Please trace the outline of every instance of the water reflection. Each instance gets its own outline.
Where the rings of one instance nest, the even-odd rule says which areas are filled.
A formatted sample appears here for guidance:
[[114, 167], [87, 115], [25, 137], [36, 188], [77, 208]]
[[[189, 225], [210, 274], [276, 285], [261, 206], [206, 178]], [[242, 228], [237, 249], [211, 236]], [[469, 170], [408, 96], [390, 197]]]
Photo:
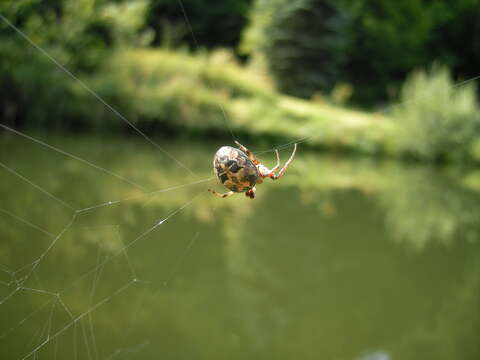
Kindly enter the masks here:
[[389, 230], [395, 234], [396, 239], [407, 242], [420, 251], [433, 241], [447, 246], [459, 239], [474, 241], [478, 232], [479, 207], [478, 206], [480, 198], [478, 192], [464, 186], [461, 181], [463, 177], [453, 173], [449, 173], [448, 169], [439, 170], [418, 166], [404, 166], [398, 168], [388, 185], [379, 198], [381, 205], [385, 210]]
[[[206, 184], [198, 184], [150, 197], [141, 197], [139, 190], [103, 174], [18, 140], [1, 138], [0, 160], [54, 195], [78, 209], [122, 198], [131, 200], [82, 212], [41, 261], [33, 274], [23, 286], [61, 294], [62, 305], [52, 294], [26, 290], [17, 292], [0, 306], [0, 358], [19, 359], [41, 345], [38, 357], [85, 358], [188, 359], [192, 358], [359, 359], [478, 359], [479, 353], [476, 334], [479, 324], [480, 269], [478, 231], [475, 221], [479, 208], [474, 177], [466, 171], [441, 170], [362, 159], [348, 160], [301, 152], [283, 180], [262, 184], [255, 202], [242, 196], [223, 200], [206, 193]], [[48, 233], [57, 234], [69, 223], [72, 213], [19, 179], [4, 173], [0, 177], [1, 208], [46, 230], [45, 234], [4, 213], [0, 213], [0, 300], [10, 295], [29, 268], [14, 272], [38, 259], [53, 240]], [[53, 139], [62, 148], [96, 162], [153, 190], [190, 181], [176, 165], [162, 158], [141, 143], [120, 139], [84, 139]], [[170, 144], [170, 150], [202, 177], [210, 176], [211, 157], [217, 145]], [[152, 227], [198, 195], [194, 202], [159, 227]], [[41, 344], [67, 326], [53, 341]]]

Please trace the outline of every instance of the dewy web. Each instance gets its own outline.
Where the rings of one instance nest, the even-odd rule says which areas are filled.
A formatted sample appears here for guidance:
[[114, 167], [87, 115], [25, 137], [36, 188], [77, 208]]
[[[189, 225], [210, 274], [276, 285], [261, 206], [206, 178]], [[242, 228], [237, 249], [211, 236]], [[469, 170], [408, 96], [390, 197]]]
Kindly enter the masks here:
[[[10, 324], [0, 326], [0, 346], [6, 346], [17, 334], [19, 329], [26, 324], [37, 322], [40, 314], [41, 321], [38, 325], [38, 330], [31, 339], [24, 339], [24, 348], [18, 352], [16, 359], [38, 359], [47, 348], [52, 359], [56, 359], [59, 351], [60, 341], [68, 343], [72, 350], [72, 358], [77, 359], [84, 353], [87, 359], [117, 358], [124, 354], [139, 352], [148, 345], [148, 339], [141, 341], [132, 347], [119, 348], [103, 357], [97, 343], [94, 321], [95, 312], [132, 288], [141, 293], [149, 284], [135, 268], [129, 256], [129, 250], [141, 241], [158, 241], [152, 235], [161, 227], [204, 195], [209, 197], [205, 186], [180, 206], [152, 222], [142, 231], [125, 241], [120, 237], [120, 225], [103, 225], [90, 229], [98, 234], [104, 231], [115, 234], [118, 244], [114, 252], [103, 256], [99, 246], [97, 257], [92, 265], [59, 290], [53, 290], [47, 286], [43, 286], [39, 270], [42, 265], [68, 236], [71, 229], [84, 216], [106, 208], [110, 208], [138, 199], [143, 199], [147, 202], [161, 194], [189, 187], [193, 187], [215, 180], [213, 177], [199, 178], [196, 173], [137, 127], [120, 112], [109, 104], [86, 84], [1, 14], [0, 19], [19, 35], [19, 41], [23, 39], [40, 52], [69, 77], [100, 102], [120, 120], [129, 126], [145, 141], [185, 171], [192, 181], [169, 186], [161, 189], [150, 189], [139, 182], [122, 175], [40, 139], [1, 123], [0, 128], [7, 132], [24, 139], [42, 148], [68, 158], [104, 175], [111, 177], [142, 193], [131, 196], [121, 197], [83, 207], [78, 206], [49, 192], [13, 165], [0, 161], [0, 170], [3, 176], [8, 174], [40, 194], [52, 204], [67, 214], [67, 219], [58, 231], [54, 231], [21, 216], [14, 209], [4, 208], [0, 205], [0, 218], [8, 218], [14, 226], [28, 228], [40, 237], [46, 237], [48, 245], [30, 261], [15, 268], [0, 264], [0, 317], [4, 318], [6, 314], [1, 311], [5, 309], [16, 308], [14, 303], [16, 296], [37, 295], [45, 298], [42, 304], [35, 309], [24, 314]], [[127, 279], [105, 293], [100, 288], [100, 279], [107, 266], [120, 261], [123, 265], [124, 275]], [[90, 284], [90, 305], [81, 311], [74, 311], [66, 300], [69, 296], [69, 292], [85, 280]], [[202, 235], [194, 230], [186, 247], [177, 257], [169, 271], [165, 275], [164, 285], [172, 281], [189, 251]], [[286, 148], [306, 141], [318, 133], [266, 150], [255, 152], [258, 154]], [[180, 0], [179, 5], [192, 37], [196, 39], [187, 16], [187, 12]], [[233, 140], [237, 140], [222, 106], [218, 105]], [[141, 303], [141, 295], [138, 304], [132, 307], [133, 321]], [[462, 86], [480, 78], [478, 75], [455, 86]], [[55, 321], [59, 317], [63, 321]], [[45, 203], [38, 205], [45, 207]]]

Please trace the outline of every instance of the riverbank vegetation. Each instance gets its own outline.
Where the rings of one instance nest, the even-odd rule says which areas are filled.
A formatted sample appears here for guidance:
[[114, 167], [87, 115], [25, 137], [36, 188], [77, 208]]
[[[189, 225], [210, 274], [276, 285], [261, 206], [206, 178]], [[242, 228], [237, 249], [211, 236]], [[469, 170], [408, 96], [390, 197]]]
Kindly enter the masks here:
[[[72, 72], [135, 125], [152, 136], [173, 135], [229, 138], [233, 135], [273, 145], [300, 139], [312, 147], [337, 151], [402, 156], [430, 161], [480, 161], [480, 125], [478, 100], [474, 82], [458, 85], [459, 76], [473, 76], [470, 62], [460, 57], [459, 38], [465, 29], [452, 26], [463, 18], [467, 28], [476, 2], [465, 0], [454, 6], [442, 1], [435, 6], [420, 5], [414, 0], [396, 7], [388, 1], [376, 10], [388, 17], [383, 20], [374, 18], [367, 2], [360, 1], [324, 2], [322, 6], [311, 0], [298, 0], [282, 7], [283, 0], [228, 2], [205, 17], [195, 16], [198, 6], [185, 0], [184, 7], [193, 30], [193, 39], [180, 7], [175, 17], [176, 4], [158, 0], [116, 1], [104, 0], [62, 1], [57, 2], [17, 1], [0, 4], [0, 13]], [[0, 114], [3, 124], [16, 127], [56, 130], [106, 132], [128, 131], [128, 126], [93, 97], [78, 81], [74, 81], [3, 21], [0, 36], [0, 47], [4, 55], [0, 60]], [[439, 29], [450, 35], [451, 41], [437, 57], [429, 48], [439, 43], [437, 37], [429, 36]], [[432, 21], [417, 24], [404, 34], [405, 21], [421, 13]], [[409, 49], [407, 59], [392, 50], [391, 35]], [[310, 14], [318, 14], [332, 20], [323, 26], [309, 27]], [[209, 19], [224, 19], [211, 28]], [[229, 34], [214, 41], [220, 30]], [[449, 66], [430, 66], [436, 60]], [[306, 27], [313, 29], [313, 34], [301, 30]], [[361, 53], [361, 43], [369, 50]], [[419, 33], [418, 42], [410, 41]], [[372, 63], [366, 66], [371, 55]]]

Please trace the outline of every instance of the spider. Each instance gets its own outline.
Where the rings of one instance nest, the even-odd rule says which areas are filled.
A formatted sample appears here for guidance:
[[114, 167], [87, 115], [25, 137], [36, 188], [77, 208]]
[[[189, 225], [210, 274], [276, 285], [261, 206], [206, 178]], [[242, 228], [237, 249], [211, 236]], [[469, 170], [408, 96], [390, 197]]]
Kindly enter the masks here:
[[231, 191], [222, 194], [211, 189], [207, 189], [212, 193], [222, 198], [229, 197], [235, 193], [244, 192], [247, 197], [254, 199], [256, 190], [255, 184], [261, 184], [264, 178], [269, 178], [276, 180], [283, 176], [289, 165], [293, 159], [297, 148], [297, 144], [294, 145], [294, 149], [289, 159], [276, 175], [276, 172], [280, 166], [280, 159], [278, 150], [275, 150], [277, 161], [275, 168], [269, 169], [260, 163], [252, 152], [242, 145], [237, 140], [235, 143], [239, 149], [229, 146], [222, 146], [216, 153], [213, 161], [214, 171], [222, 184]]

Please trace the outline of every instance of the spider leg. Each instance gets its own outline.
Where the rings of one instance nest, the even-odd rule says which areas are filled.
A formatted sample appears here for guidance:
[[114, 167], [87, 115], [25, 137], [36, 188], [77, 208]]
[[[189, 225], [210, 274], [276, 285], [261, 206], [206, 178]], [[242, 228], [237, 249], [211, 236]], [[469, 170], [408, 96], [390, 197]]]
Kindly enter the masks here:
[[245, 153], [252, 162], [256, 165], [260, 164], [259, 163], [259, 162], [256, 158], [254, 154], [248, 149], [237, 141], [235, 139], [235, 144], [239, 147], [241, 151], [245, 152]]
[[255, 198], [256, 191], [256, 187], [254, 186], [253, 188], [245, 192], [245, 196], [250, 198], [253, 199]]
[[276, 180], [283, 176], [283, 175], [292, 161], [295, 155], [297, 147], [297, 144], [295, 144], [294, 147], [292, 154], [288, 160], [279, 172], [278, 174], [274, 174], [272, 171], [272, 174], [270, 176], [271, 179]]
[[219, 197], [224, 198], [228, 197], [234, 194], [233, 190], [226, 193], [222, 193], [224, 194], [219, 193], [214, 190], [210, 189], [208, 189], [208, 191], [215, 195]]
[[280, 166], [280, 159], [278, 150], [275, 150], [277, 161], [276, 166], [273, 168], [271, 170], [272, 173], [276, 171], [277, 171]]

